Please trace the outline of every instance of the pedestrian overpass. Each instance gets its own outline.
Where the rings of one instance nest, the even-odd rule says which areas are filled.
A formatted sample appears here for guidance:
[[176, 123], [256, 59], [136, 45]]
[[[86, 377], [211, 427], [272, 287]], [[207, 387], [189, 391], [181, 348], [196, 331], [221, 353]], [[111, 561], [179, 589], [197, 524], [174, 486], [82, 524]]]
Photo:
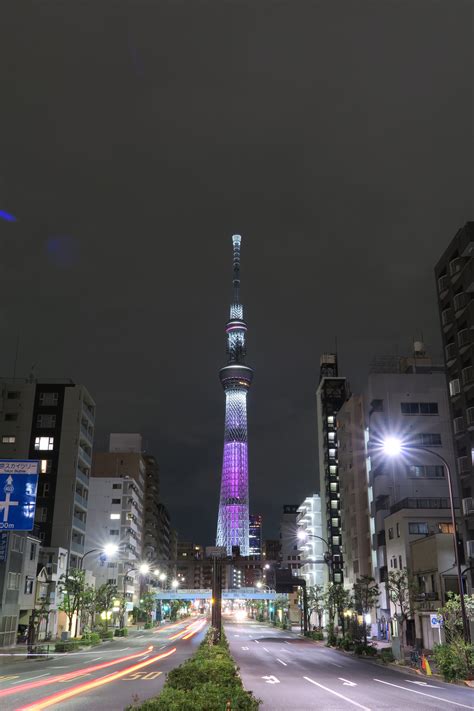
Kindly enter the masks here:
[[[264, 590], [257, 588], [249, 587], [243, 588], [226, 589], [222, 590], [222, 600], [275, 600], [278, 594], [273, 590]], [[157, 601], [180, 600], [210, 600], [212, 597], [212, 589], [179, 589], [177, 590], [167, 590], [156, 592], [155, 597]]]

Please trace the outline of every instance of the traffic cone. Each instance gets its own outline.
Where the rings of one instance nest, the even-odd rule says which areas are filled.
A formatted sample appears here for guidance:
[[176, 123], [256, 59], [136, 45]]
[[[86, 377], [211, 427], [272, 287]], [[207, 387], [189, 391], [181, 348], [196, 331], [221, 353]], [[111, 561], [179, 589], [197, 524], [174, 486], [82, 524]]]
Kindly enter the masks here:
[[422, 669], [426, 674], [427, 676], [431, 676], [432, 672], [429, 663], [424, 654], [422, 656]]

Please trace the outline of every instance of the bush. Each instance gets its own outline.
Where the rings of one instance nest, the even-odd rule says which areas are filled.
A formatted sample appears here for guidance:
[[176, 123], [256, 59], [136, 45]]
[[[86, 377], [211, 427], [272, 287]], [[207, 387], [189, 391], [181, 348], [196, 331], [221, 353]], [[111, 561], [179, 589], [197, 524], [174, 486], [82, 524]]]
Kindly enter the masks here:
[[448, 644], [436, 645], [433, 652], [436, 665], [446, 681], [450, 681], [463, 680], [472, 678], [474, 671], [474, 646], [466, 643], [462, 640], [457, 639]]
[[351, 638], [347, 637], [343, 637], [343, 638], [338, 639], [336, 645], [337, 647], [344, 650], [344, 651], [348, 651], [353, 650], [355, 646], [354, 642]]
[[99, 633], [102, 640], [106, 640], [113, 639], [114, 635], [114, 630], [108, 630], [106, 631], [104, 630]]
[[147, 630], [152, 628], [152, 623], [150, 622], [146, 622], [144, 625], [144, 629]]
[[383, 648], [380, 653], [380, 657], [382, 662], [386, 664], [390, 662], [394, 662], [395, 661], [395, 657], [394, 656], [391, 648]]
[[79, 647], [83, 640], [72, 639], [68, 640], [56, 642], [55, 647], [55, 651], [61, 653], [71, 652]]
[[193, 657], [169, 672], [163, 691], [157, 698], [148, 700], [138, 708], [142, 711], [223, 711], [230, 706], [233, 711], [258, 711], [259, 703], [251, 693], [244, 690], [233, 660], [229, 653], [227, 642], [223, 634], [219, 644], [212, 644], [213, 630], [211, 629]]
[[365, 645], [364, 643], [356, 642], [354, 645], [354, 654], [361, 656], [369, 656], [373, 657], [377, 655], [377, 648], [369, 644]]
[[125, 626], [125, 628], [116, 628], [114, 632], [114, 636], [117, 637], [123, 637], [128, 635], [128, 630]]

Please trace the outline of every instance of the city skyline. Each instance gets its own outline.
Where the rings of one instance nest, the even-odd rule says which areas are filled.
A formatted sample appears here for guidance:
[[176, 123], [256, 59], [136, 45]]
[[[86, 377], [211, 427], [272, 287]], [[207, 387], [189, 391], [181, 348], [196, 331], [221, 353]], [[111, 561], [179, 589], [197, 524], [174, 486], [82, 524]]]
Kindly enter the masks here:
[[[258, 377], [250, 394], [252, 507], [263, 514], [264, 536], [273, 536], [279, 523], [273, 502], [299, 502], [317, 486], [315, 397], [320, 354], [333, 351], [337, 336], [340, 369], [356, 391], [374, 354], [409, 351], [413, 339], [422, 335], [430, 354], [442, 356], [433, 268], [449, 241], [473, 213], [469, 7], [453, 3], [381, 4], [373, 14], [362, 13], [350, 2], [333, 7], [279, 7], [274, 13], [258, 12], [243, 2], [231, 23], [216, 11], [223, 3], [185, 9], [200, 41], [185, 42], [175, 29], [182, 26], [182, 8], [167, 4], [130, 10], [129, 36], [103, 24], [91, 35], [96, 16], [85, 4], [68, 9], [74, 21], [64, 24], [63, 9], [35, 9], [25, 26], [21, 7], [11, 6], [4, 19], [4, 50], [16, 60], [16, 83], [10, 82], [8, 63], [0, 65], [4, 99], [0, 209], [16, 217], [16, 223], [0, 219], [4, 294], [0, 314], [4, 345], [0, 358], [0, 373], [19, 376], [68, 377], [85, 384], [97, 402], [96, 449], [105, 450], [109, 431], [142, 432], [146, 449], [159, 458], [165, 500], [183, 537], [214, 541], [222, 440], [222, 389], [214, 374], [221, 361], [228, 235], [239, 230], [246, 238], [246, 302], [252, 305], [251, 353]], [[18, 26], [24, 27], [20, 41], [28, 44], [28, 51], [18, 51]], [[39, 32], [50, 49], [44, 55], [35, 38]], [[197, 501], [199, 506], [198, 532], [192, 531]], [[174, 57], [171, 78], [164, 57]]]

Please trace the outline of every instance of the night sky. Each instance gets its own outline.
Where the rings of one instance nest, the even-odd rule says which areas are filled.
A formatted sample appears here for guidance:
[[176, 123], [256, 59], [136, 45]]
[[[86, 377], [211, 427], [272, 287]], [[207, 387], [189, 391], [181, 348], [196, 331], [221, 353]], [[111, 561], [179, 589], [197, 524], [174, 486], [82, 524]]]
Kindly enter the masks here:
[[69, 377], [88, 386], [97, 403], [97, 449], [105, 448], [109, 431], [142, 432], [147, 450], [156, 454], [161, 464], [163, 496], [181, 537], [212, 544], [215, 538], [225, 405], [217, 371], [225, 362], [225, 326], [231, 294], [231, 234], [242, 233], [242, 296], [248, 324], [248, 362], [256, 371], [249, 397], [250, 485], [251, 511], [265, 514], [265, 536], [275, 536], [282, 504], [296, 503], [317, 490], [315, 396], [321, 352], [332, 351], [337, 337], [341, 373], [348, 376], [355, 391], [362, 386], [372, 355], [409, 351], [413, 337], [423, 336], [428, 349], [437, 356], [441, 351], [433, 273], [434, 264], [458, 228], [473, 217], [472, 0], [358, 0], [318, 2], [314, 0], [132, 0], [117, 2], [30, 1], [4, 4], [0, 21], [0, 207], [17, 221], [1, 218], [0, 373], [12, 375], [17, 333], [20, 340], [17, 375], [27, 376], [33, 364], [37, 377]]

